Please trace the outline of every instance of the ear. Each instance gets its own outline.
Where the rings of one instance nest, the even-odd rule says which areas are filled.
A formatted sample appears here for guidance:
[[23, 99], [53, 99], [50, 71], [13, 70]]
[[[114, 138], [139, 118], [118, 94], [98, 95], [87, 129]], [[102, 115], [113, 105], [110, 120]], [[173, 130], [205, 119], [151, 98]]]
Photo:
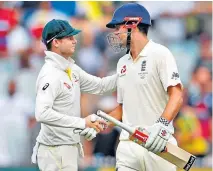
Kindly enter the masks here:
[[137, 27], [132, 29], [132, 33], [135, 33], [140, 32], [139, 28]]
[[54, 39], [52, 42], [52, 45], [57, 48], [59, 47], [59, 40], [58, 39]]

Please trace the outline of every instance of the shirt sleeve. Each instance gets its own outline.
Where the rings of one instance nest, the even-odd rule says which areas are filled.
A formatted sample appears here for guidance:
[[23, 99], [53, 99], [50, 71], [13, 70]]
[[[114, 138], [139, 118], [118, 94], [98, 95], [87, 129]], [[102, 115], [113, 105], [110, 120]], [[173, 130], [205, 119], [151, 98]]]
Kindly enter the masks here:
[[102, 95], [106, 93], [115, 91], [117, 86], [117, 82], [118, 76], [119, 75], [115, 74], [111, 76], [104, 77], [102, 78], [91, 75], [87, 73], [80, 68], [79, 68], [80, 86], [81, 91], [88, 93]]
[[123, 104], [123, 97], [122, 90], [118, 85], [117, 90], [117, 101], [119, 104]]
[[165, 55], [162, 55], [158, 61], [158, 70], [159, 76], [165, 91], [167, 91], [167, 88], [170, 86], [175, 86], [179, 84], [181, 85], [181, 88], [183, 88], [183, 86], [181, 82], [178, 70], [175, 59], [171, 52], [167, 49], [164, 54]]
[[37, 89], [35, 116], [37, 121], [48, 125], [59, 127], [75, 128], [79, 128], [84, 129], [85, 127], [85, 119], [77, 117], [73, 117], [65, 114], [60, 113], [54, 110], [53, 109], [54, 102], [56, 98], [57, 98], [61, 91], [60, 81], [59, 80], [55, 81], [44, 81], [45, 79], [44, 77], [40, 82]]
[[[119, 104], [123, 104], [123, 92], [121, 87], [120, 86], [119, 78], [118, 77], [117, 90], [117, 101]], [[117, 65], [117, 72], [118, 76], [119, 74], [119, 70], [118, 69], [121, 69], [118, 67], [119, 65], [120, 60]]]

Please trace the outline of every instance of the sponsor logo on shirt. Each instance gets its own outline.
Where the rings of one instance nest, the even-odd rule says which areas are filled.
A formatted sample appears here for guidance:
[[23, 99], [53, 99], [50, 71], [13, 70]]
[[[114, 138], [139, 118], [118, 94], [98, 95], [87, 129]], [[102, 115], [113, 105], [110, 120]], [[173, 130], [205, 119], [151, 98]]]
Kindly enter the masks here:
[[127, 71], [126, 65], [124, 65], [121, 70], [120, 73], [120, 77], [126, 75], [126, 69]]
[[172, 75], [171, 79], [173, 79], [177, 80], [179, 78], [179, 74], [177, 72], [173, 72]]
[[42, 89], [42, 90], [46, 90], [49, 85], [49, 83], [46, 83]]
[[76, 76], [73, 72], [72, 77], [74, 81], [74, 82], [78, 82], [79, 80], [77, 76]]
[[71, 89], [71, 86], [67, 83], [64, 82], [64, 85], [69, 89]]

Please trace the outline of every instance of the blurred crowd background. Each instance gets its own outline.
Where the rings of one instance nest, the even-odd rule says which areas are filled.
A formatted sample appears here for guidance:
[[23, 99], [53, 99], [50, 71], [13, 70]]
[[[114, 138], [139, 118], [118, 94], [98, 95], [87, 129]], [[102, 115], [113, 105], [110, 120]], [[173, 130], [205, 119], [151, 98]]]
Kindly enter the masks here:
[[[0, 167], [31, 166], [30, 159], [31, 154], [40, 126], [35, 120], [34, 116], [35, 96], [35, 84], [37, 76], [44, 62], [44, 53], [45, 47], [41, 41], [41, 35], [44, 25], [53, 18], [67, 20], [76, 28], [82, 29], [82, 33], [77, 36], [78, 44], [76, 52], [73, 58], [79, 66], [89, 73], [101, 77], [115, 73], [117, 61], [124, 53], [116, 54], [110, 47], [107, 42], [106, 36], [110, 31], [105, 26], [107, 22], [111, 19], [113, 12], [116, 8], [126, 2], [113, 1], [109, 2], [77, 2], [72, 1], [36, 2], [32, 1], [18, 2], [6, 2], [0, 1], [0, 8], [0, 95]], [[172, 1], [160, 2], [139, 1], [139, 3], [145, 6], [150, 13], [152, 20], [152, 26], [149, 31], [148, 37], [154, 41], [168, 47], [176, 58], [180, 76], [184, 85], [184, 104], [179, 114], [174, 123], [176, 131], [175, 135], [178, 141], [180, 147], [197, 156], [198, 160], [195, 164], [196, 167], [212, 167], [212, 2], [189, 2], [185, 1], [179, 2]], [[120, 131], [117, 127], [112, 129], [108, 129], [91, 142], [84, 141], [85, 157], [79, 163], [81, 169], [88, 170], [92, 167], [96, 168], [100, 166], [113, 167], [115, 163], [115, 151], [118, 141]], [[95, 112], [99, 109], [110, 112], [116, 105], [116, 92], [104, 97], [82, 94], [82, 117]]]

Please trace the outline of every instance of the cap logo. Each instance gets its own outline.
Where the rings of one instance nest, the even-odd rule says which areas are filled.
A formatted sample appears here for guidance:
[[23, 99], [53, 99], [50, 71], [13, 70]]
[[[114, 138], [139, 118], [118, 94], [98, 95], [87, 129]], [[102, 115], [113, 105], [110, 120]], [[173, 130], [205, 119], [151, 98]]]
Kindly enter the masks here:
[[[125, 17], [124, 20], [125, 21], [127, 22], [124, 24], [124, 28], [136, 28], [138, 24], [142, 21], [142, 17]], [[131, 22], [129, 25], [128, 22]]]

